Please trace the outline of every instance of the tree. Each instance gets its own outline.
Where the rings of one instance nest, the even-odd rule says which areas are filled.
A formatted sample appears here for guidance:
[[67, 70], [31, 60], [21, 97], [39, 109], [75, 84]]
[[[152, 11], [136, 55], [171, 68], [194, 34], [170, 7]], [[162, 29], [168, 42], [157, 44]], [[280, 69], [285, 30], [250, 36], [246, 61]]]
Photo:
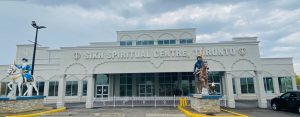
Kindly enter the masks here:
[[297, 86], [300, 86], [300, 75], [296, 75], [296, 82]]

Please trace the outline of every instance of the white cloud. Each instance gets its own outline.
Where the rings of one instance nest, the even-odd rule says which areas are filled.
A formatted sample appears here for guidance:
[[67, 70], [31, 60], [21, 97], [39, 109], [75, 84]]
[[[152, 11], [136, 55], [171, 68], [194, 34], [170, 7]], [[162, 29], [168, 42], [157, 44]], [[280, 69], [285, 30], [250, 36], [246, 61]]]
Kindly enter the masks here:
[[214, 20], [212, 21], [219, 20], [227, 20], [230, 15], [233, 9], [234, 11], [235, 7], [236, 6], [230, 5], [208, 5], [204, 6], [190, 5], [192, 6], [188, 6], [175, 11], [172, 11], [160, 14], [159, 16], [155, 16], [148, 20], [148, 24], [153, 25], [171, 25], [182, 22], [197, 22], [203, 20]]
[[199, 43], [206, 43], [215, 42], [227, 40], [231, 40], [231, 39], [233, 35], [227, 32], [214, 32], [216, 33], [208, 34], [200, 34], [196, 35], [196, 41]]
[[259, 19], [255, 21], [255, 23], [260, 25], [264, 25], [270, 28], [279, 27], [277, 28], [282, 28], [286, 26], [287, 25], [289, 25], [297, 23], [298, 20], [299, 22], [300, 13], [300, 9], [291, 10], [281, 9], [274, 9], [272, 10], [267, 12], [265, 15], [261, 16], [260, 17]]
[[234, 26], [238, 27], [241, 26], [245, 26], [249, 24], [249, 22], [243, 19], [239, 19], [235, 21]]
[[52, 13], [57, 13], [67, 15], [66, 18], [69, 16], [71, 16], [88, 20], [106, 21], [116, 21], [123, 20], [124, 18], [108, 11], [106, 11], [98, 9], [85, 9], [77, 5], [67, 5], [63, 6], [59, 6], [53, 7], [54, 6], [48, 7], [49, 11], [54, 12]]
[[292, 52], [298, 48], [294, 47], [274, 47], [269, 51], [274, 52]]
[[296, 32], [289, 35], [278, 40], [279, 43], [287, 44], [294, 45], [300, 45], [300, 31], [298, 32]]
[[299, 75], [300, 75], [300, 62], [295, 62], [294, 60], [294, 69], [296, 74]]
[[[32, 2], [4, 2], [0, 4], [0, 15], [2, 19], [2, 27], [8, 27], [0, 32], [3, 39], [19, 40], [9, 44], [3, 43], [0, 47], [11, 49], [15, 48], [15, 43], [26, 43], [23, 38], [31, 38], [31, 27], [19, 28], [32, 20], [36, 20], [40, 23], [49, 27], [41, 33], [41, 42], [51, 47], [75, 46], [95, 41], [115, 41], [116, 38], [115, 31], [120, 30], [158, 29], [165, 28], [197, 28], [197, 42], [202, 43], [224, 41], [230, 41], [232, 37], [243, 36], [257, 36], [261, 42], [260, 46], [263, 57], [267, 56], [278, 57], [294, 57], [295, 69], [300, 75], [300, 54], [292, 53], [300, 48], [295, 45], [300, 45], [300, 9], [298, 0], [287, 1], [285, 0], [278, 0], [270, 2], [254, 1], [222, 2], [211, 1], [205, 2], [201, 1], [197, 2], [181, 1], [176, 2], [172, 1], [168, 2], [160, 0], [112, 0], [100, 2], [97, 0], [86, 1], [82, 0], [76, 1], [56, 1], [55, 4], [50, 4], [54, 1], [40, 1], [45, 4], [32, 4]], [[3, 53], [7, 56], [0, 63], [7, 63], [15, 55]], [[5, 46], [10, 44], [10, 47]]]
[[129, 3], [129, 6], [135, 8], [139, 8], [139, 9], [143, 7], [143, 5], [141, 1], [133, 1]]

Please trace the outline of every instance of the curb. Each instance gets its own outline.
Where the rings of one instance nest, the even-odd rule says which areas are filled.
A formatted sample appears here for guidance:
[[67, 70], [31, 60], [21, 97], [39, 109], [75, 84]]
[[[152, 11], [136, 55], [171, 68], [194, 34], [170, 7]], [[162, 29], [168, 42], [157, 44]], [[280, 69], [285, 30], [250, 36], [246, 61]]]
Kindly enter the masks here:
[[36, 116], [40, 116], [44, 114], [47, 114], [59, 112], [66, 110], [66, 107], [62, 107], [62, 108], [55, 109], [47, 111], [30, 114], [22, 115], [15, 115], [5, 116], [8, 117], [29, 117]]
[[231, 116], [210, 116], [206, 115], [198, 114], [193, 113], [185, 109], [181, 106], [178, 106], [178, 109], [188, 117], [247, 117], [249, 116], [238, 113], [230, 111], [223, 109], [221, 109], [221, 110], [235, 115]]

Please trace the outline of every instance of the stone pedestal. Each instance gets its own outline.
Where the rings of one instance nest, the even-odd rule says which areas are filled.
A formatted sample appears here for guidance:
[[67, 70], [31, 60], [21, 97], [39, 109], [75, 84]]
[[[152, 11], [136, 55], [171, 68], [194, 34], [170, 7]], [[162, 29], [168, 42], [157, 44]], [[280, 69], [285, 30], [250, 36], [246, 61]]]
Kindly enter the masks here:
[[215, 97], [207, 96], [202, 96], [201, 98], [195, 97], [191, 97], [191, 108], [197, 111], [197, 112], [204, 113], [217, 113], [221, 111], [220, 108], [220, 102], [219, 98], [222, 96]]
[[21, 97], [17, 96], [15, 100], [12, 100], [8, 98], [0, 98], [0, 113], [18, 113], [30, 111], [39, 110], [44, 108], [44, 104], [43, 103], [45, 96], [37, 96], [25, 97]]

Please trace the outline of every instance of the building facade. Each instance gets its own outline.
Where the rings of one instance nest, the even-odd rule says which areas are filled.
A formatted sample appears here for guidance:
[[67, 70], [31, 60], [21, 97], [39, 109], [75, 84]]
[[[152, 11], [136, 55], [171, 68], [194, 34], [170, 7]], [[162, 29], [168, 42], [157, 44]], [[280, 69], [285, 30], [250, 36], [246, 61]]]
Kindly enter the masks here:
[[[204, 54], [209, 66], [209, 84], [215, 83], [215, 90], [217, 95], [223, 95], [226, 99], [228, 106], [234, 108], [235, 106], [235, 100], [258, 100], [258, 106], [262, 108], [267, 108], [267, 100], [290, 90], [296, 90], [295, 76], [293, 66], [292, 58], [260, 58], [259, 43], [256, 37], [238, 37], [234, 38], [230, 41], [224, 41], [216, 43], [196, 43], [196, 29], [168, 29], [164, 30], [148, 30], [126, 31], [117, 31], [117, 42], [96, 42], [86, 46], [68, 47], [61, 47], [60, 49], [54, 50], [44, 47], [38, 47], [35, 70], [35, 75], [37, 79], [39, 94], [47, 96], [45, 103], [57, 103], [58, 106], [63, 106], [65, 102], [86, 102], [86, 108], [92, 108], [95, 99], [103, 99], [114, 96], [121, 97], [127, 97], [134, 96], [138, 97], [165, 96], [189, 96], [195, 92], [193, 69], [196, 57], [200, 52], [204, 52]], [[31, 61], [32, 55], [33, 45], [17, 45], [16, 59], [18, 64], [24, 56]], [[0, 65], [0, 95], [6, 95], [8, 92], [6, 85], [10, 80], [6, 73], [8, 65]], [[27, 89], [24, 86], [23, 91]]]

